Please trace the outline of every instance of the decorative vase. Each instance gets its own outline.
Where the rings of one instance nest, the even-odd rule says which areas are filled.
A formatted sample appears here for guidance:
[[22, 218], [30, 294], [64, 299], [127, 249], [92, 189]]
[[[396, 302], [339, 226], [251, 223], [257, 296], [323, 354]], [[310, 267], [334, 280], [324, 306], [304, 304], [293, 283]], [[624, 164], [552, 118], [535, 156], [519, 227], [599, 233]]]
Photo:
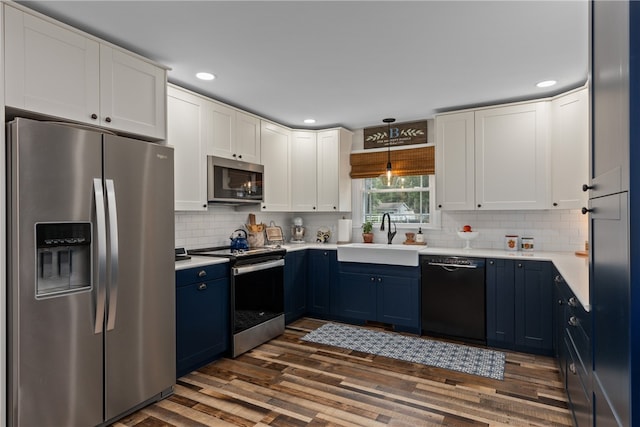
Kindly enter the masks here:
[[362, 235], [364, 243], [373, 243], [374, 235], [373, 233], [362, 233]]

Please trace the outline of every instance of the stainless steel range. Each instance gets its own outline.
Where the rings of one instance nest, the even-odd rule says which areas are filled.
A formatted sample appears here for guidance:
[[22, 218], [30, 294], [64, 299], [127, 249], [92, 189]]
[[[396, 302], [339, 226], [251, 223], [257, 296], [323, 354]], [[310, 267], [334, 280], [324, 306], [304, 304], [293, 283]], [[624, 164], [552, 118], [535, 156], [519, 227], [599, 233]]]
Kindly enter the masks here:
[[284, 258], [286, 250], [279, 248], [262, 248], [246, 250], [232, 250], [227, 247], [188, 250], [189, 255], [223, 257], [230, 259], [231, 290], [230, 288], [232, 348], [232, 356], [235, 357], [263, 343], [284, 333], [285, 328], [284, 311]]

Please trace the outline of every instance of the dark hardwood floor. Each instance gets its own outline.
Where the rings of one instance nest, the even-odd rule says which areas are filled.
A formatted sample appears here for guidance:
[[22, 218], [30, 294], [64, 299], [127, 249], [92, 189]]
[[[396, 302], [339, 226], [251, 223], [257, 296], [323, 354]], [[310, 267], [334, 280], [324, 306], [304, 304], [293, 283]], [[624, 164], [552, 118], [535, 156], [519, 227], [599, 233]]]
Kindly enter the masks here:
[[283, 335], [235, 359], [221, 359], [179, 379], [173, 396], [143, 409], [119, 421], [115, 426], [149, 427], [154, 426], [380, 426], [571, 426], [572, 422], [556, 361], [550, 358], [506, 351], [505, 379], [501, 381], [302, 341], [300, 337], [326, 322], [305, 318], [292, 323]]

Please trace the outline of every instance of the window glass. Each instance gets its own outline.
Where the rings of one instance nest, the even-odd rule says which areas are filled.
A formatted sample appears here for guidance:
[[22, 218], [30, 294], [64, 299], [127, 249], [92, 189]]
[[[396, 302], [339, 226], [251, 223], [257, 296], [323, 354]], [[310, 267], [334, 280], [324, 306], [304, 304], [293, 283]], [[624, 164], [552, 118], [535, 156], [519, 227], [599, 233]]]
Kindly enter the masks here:
[[431, 224], [433, 220], [432, 213], [435, 205], [434, 194], [432, 190], [435, 186], [433, 175], [420, 175], [418, 176], [409, 176], [395, 177], [389, 186], [385, 178], [365, 178], [363, 189], [363, 222], [368, 221], [375, 223], [380, 223], [384, 213], [389, 213], [392, 221], [398, 224]]

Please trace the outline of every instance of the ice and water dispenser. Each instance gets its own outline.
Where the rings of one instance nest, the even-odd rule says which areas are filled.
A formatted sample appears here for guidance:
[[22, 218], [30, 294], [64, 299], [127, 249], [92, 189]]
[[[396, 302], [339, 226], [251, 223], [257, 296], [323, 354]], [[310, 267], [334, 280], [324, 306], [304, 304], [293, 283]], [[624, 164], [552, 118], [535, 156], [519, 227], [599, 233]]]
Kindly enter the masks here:
[[36, 298], [43, 298], [63, 294], [91, 289], [91, 222], [64, 222], [60, 223], [36, 223], [36, 259], [37, 265], [36, 288]]

